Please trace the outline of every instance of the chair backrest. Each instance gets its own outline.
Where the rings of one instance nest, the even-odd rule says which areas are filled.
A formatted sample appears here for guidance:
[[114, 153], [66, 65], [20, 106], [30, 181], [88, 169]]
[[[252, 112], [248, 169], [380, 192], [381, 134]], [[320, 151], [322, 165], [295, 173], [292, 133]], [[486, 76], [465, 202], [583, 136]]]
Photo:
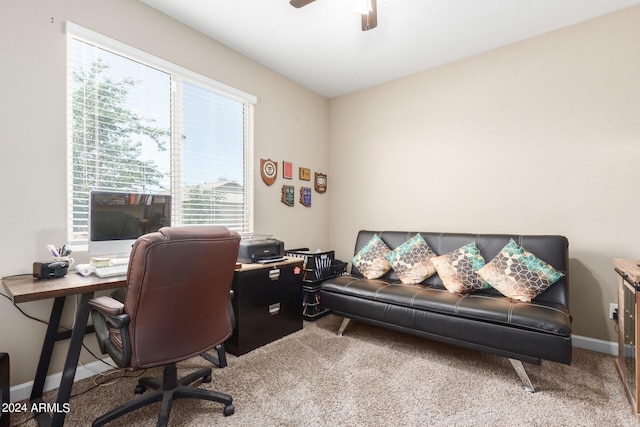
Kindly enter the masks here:
[[238, 251], [240, 238], [239, 234], [220, 226], [191, 226], [187, 227], [168, 227], [141, 237], [135, 243], [131, 253], [127, 278], [128, 286], [124, 310], [131, 318], [129, 329], [132, 350], [130, 366], [144, 368], [161, 365], [185, 359], [201, 353], [226, 340], [232, 334], [232, 323], [230, 309], [230, 294]]

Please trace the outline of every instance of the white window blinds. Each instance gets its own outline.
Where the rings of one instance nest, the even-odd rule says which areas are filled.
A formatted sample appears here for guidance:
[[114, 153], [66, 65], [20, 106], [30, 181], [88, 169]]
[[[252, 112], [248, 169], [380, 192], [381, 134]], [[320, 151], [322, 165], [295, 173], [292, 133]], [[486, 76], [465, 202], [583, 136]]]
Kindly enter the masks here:
[[207, 224], [222, 225], [242, 233], [251, 233], [253, 229], [252, 146], [253, 124], [252, 116], [255, 97], [75, 25], [67, 22], [68, 46], [68, 111], [69, 129], [68, 154], [69, 233], [71, 241], [78, 245], [86, 242], [88, 233], [88, 203], [90, 190], [115, 190], [172, 194], [173, 199], [172, 225]]

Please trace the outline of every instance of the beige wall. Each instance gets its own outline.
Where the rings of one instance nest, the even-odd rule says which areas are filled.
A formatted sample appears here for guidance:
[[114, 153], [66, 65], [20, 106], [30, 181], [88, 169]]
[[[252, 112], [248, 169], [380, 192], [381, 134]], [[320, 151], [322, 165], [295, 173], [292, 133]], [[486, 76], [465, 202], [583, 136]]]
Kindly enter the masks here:
[[[46, 243], [61, 243], [66, 239], [65, 158], [66, 127], [65, 38], [61, 25], [66, 19], [260, 97], [255, 116], [255, 172], [256, 232], [273, 234], [291, 247], [334, 248], [342, 259], [351, 257], [356, 231], [361, 228], [512, 233], [559, 233], [569, 237], [571, 256], [572, 308], [575, 334], [614, 342], [613, 323], [606, 320], [608, 303], [616, 301], [611, 257], [637, 257], [640, 229], [637, 225], [636, 169], [640, 155], [640, 99], [639, 6], [630, 9], [361, 92], [328, 101], [231, 50], [133, 0], [34, 0], [27, 2], [0, 2], [0, 15], [6, 18], [0, 29], [0, 81], [5, 82], [0, 103], [0, 139], [3, 151], [0, 176], [2, 200], [0, 240], [6, 247], [0, 266], [0, 276], [29, 272], [32, 261], [46, 256]], [[22, 316], [6, 299], [0, 297], [0, 348], [12, 356], [12, 385], [32, 380], [45, 327]], [[288, 208], [279, 202], [282, 178], [269, 188], [262, 183], [257, 166], [261, 157], [294, 162], [297, 188], [297, 166], [328, 173], [329, 190], [324, 196], [314, 193], [313, 208]], [[52, 302], [45, 301], [20, 305], [30, 315], [46, 319]], [[52, 373], [60, 371], [62, 351], [57, 351]], [[94, 348], [92, 335], [85, 340]]]
[[[297, 167], [302, 166], [324, 172], [328, 171], [328, 100], [138, 2], [131, 0], [32, 0], [0, 2], [0, 16], [4, 17], [0, 32], [0, 79], [3, 83], [0, 101], [1, 181], [0, 237], [4, 250], [0, 266], [0, 276], [31, 272], [32, 261], [47, 258], [46, 243], [61, 245], [66, 239], [66, 38], [61, 24], [68, 20], [257, 96], [260, 100], [255, 109], [255, 231], [261, 233], [270, 233], [284, 241], [288, 247], [312, 246], [326, 248], [328, 241], [328, 195], [314, 195], [312, 209], [298, 205], [290, 209], [280, 202], [280, 188], [284, 182], [280, 177], [271, 188], [263, 184], [258, 171], [260, 157], [292, 161], [296, 171], [292, 184], [299, 188], [303, 183], [297, 179]], [[23, 316], [5, 298], [0, 298], [0, 350], [11, 353], [11, 384], [20, 384], [33, 379], [44, 333], [44, 326]], [[27, 313], [48, 320], [51, 300], [20, 305]], [[62, 370], [60, 360], [66, 345], [60, 344], [51, 373]], [[85, 340], [95, 350], [94, 337], [89, 335]], [[70, 310], [65, 317], [65, 325], [71, 326]], [[87, 259], [87, 254], [76, 253], [76, 259]], [[94, 359], [84, 353], [83, 359], [86, 363]]]
[[614, 322], [607, 320], [609, 302], [617, 302], [612, 257], [640, 257], [640, 202], [638, 198], [640, 147], [640, 7], [634, 7], [605, 17], [501, 48], [487, 53], [330, 101], [330, 244], [344, 260], [352, 255], [357, 230], [368, 229], [494, 233], [566, 234], [570, 243], [571, 306], [574, 334], [615, 342]]

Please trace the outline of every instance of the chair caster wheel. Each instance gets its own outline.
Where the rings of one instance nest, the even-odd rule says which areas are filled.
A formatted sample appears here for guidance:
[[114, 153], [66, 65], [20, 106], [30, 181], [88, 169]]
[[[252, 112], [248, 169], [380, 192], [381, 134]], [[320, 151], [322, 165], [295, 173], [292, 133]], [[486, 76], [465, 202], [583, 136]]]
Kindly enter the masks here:
[[135, 395], [136, 394], [143, 394], [146, 390], [146, 386], [145, 386], [141, 384], [137, 384], [134, 390]]
[[210, 383], [212, 380], [212, 375], [210, 374], [205, 376], [204, 376], [202, 380], [203, 383]]
[[233, 414], [235, 409], [232, 403], [228, 405], [226, 405], [223, 412], [224, 416], [229, 416]]

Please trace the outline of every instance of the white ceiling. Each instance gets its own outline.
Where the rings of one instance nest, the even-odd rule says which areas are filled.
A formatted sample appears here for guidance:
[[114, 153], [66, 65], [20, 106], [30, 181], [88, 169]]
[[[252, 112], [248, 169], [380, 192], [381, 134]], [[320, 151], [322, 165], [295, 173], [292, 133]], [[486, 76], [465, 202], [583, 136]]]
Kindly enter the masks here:
[[353, 12], [354, 0], [318, 0], [300, 9], [293, 8], [286, 0], [139, 0], [144, 3], [194, 28], [216, 40], [324, 96], [331, 98], [389, 81], [599, 16], [613, 11], [640, 4], [640, 0], [398, 0], [378, 1], [378, 28], [365, 32], [361, 31], [360, 16]]

